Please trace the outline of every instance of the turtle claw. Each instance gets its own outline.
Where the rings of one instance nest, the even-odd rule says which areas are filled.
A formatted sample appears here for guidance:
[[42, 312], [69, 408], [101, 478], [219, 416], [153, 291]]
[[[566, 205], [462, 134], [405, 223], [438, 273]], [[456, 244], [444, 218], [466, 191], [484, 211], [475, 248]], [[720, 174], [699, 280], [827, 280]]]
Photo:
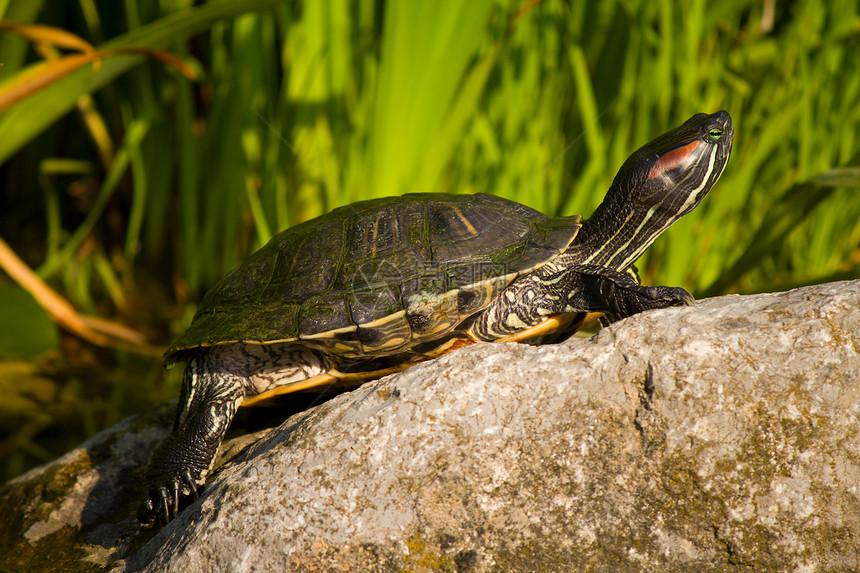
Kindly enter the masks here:
[[179, 509], [179, 496], [180, 498], [179, 484], [175, 481], [170, 485], [174, 486], [170, 489], [170, 499], [171, 503], [170, 508], [172, 511], [172, 516], [168, 515], [169, 518], [175, 517], [178, 513]]
[[654, 300], [667, 303], [666, 306], [690, 306], [695, 303], [695, 299], [687, 291], [679, 287], [657, 286], [659, 287], [651, 287], [655, 292]]
[[[171, 492], [162, 487], [159, 491], [161, 503], [160, 511], [160, 516], [165, 523], [169, 522], [176, 514], [178, 506], [178, 493], [175, 488], [172, 490], [173, 496], [170, 496]], [[169, 504], [169, 496], [172, 497], [173, 504]], [[171, 515], [171, 508], [173, 509], [173, 513]]]
[[149, 527], [156, 525], [165, 525], [178, 515], [180, 508], [180, 500], [182, 496], [190, 495], [195, 502], [199, 499], [201, 488], [193, 477], [190, 469], [186, 468], [179, 476], [168, 480], [165, 485], [147, 490], [138, 510], [138, 519], [142, 526]]
[[189, 489], [191, 494], [196, 502], [199, 498], [199, 494], [198, 487], [196, 482], [193, 478], [189, 470], [187, 468], [182, 474], [183, 484]]
[[179, 514], [179, 505], [181, 496], [190, 495], [197, 501], [200, 497], [200, 488], [191, 476], [190, 470], [185, 470], [179, 479], [172, 480], [169, 484], [161, 487], [147, 490], [137, 512], [137, 517], [143, 527], [151, 527], [156, 524], [165, 525], [171, 521]]
[[678, 306], [688, 306], [694, 304], [695, 300], [687, 291], [679, 287], [630, 285], [618, 285], [610, 281], [604, 281], [601, 293], [606, 304], [604, 315], [601, 319], [601, 325], [606, 326], [616, 321], [643, 311]]
[[170, 521], [170, 508], [168, 500], [168, 493], [165, 487], [157, 490], [152, 490], [148, 491], [138, 508], [138, 521], [144, 527], [151, 527], [160, 524], [165, 524]]

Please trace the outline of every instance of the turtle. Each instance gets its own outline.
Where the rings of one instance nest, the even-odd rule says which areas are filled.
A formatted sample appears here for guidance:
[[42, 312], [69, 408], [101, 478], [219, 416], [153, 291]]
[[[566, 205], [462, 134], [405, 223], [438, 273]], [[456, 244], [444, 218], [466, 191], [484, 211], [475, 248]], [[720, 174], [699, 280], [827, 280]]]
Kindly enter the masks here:
[[693, 304], [694, 299], [683, 287], [642, 286], [633, 263], [660, 234], [699, 204], [722, 174], [732, 148], [733, 126], [727, 111], [697, 115], [635, 151], [622, 165], [601, 204], [586, 221], [579, 216], [548, 216], [525, 205], [489, 194], [420, 193], [361, 201], [283, 230], [205, 293], [189, 328], [165, 351], [165, 364], [186, 362], [173, 431], [154, 451], [144, 473], [145, 485], [137, 516], [143, 526], [168, 523], [180, 510], [180, 503], [196, 499], [213, 467], [213, 460], [238, 407], [297, 391], [343, 391], [468, 344], [499, 341], [543, 343], [565, 340], [582, 324], [584, 317], [599, 315], [605, 325], [646, 310]]

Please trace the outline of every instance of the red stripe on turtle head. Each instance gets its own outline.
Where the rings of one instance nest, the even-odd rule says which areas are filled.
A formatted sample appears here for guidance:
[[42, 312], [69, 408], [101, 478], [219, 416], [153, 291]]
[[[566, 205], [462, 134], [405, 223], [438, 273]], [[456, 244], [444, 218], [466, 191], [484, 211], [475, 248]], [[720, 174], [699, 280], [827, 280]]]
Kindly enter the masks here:
[[654, 165], [649, 172], [648, 179], [653, 179], [660, 176], [665, 172], [676, 168], [682, 165], [685, 161], [699, 145], [700, 140], [696, 140], [689, 144], [671, 151], [663, 155]]

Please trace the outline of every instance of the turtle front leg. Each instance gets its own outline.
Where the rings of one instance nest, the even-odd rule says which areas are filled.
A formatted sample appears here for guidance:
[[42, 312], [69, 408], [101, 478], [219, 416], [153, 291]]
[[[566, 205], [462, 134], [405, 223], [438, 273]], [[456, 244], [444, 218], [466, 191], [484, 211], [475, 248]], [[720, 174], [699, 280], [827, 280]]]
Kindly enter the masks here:
[[145, 491], [137, 514], [141, 525], [150, 526], [158, 523], [165, 524], [175, 517], [179, 510], [180, 497], [191, 495], [197, 500], [199, 489], [204, 485], [218, 449], [245, 393], [241, 377], [216, 371], [205, 353], [189, 359], [184, 375], [182, 389], [173, 431], [155, 450], [145, 472]]
[[674, 306], [691, 305], [696, 301], [684, 288], [663, 286], [644, 286], [635, 281], [629, 273], [622, 273], [603, 267], [588, 265], [577, 265], [569, 269], [578, 274], [582, 287], [571, 292], [578, 300], [571, 302], [576, 306], [583, 307], [590, 311], [604, 312], [606, 323], [611, 323], [643, 311]]

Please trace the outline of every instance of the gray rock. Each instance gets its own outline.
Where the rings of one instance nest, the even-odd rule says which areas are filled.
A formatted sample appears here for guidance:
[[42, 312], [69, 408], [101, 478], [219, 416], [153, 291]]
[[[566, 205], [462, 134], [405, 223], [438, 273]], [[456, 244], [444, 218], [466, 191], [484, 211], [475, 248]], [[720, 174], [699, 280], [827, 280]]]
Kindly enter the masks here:
[[137, 531], [133, 516], [142, 463], [167, 430], [170, 415], [165, 409], [119, 425], [51, 464], [27, 474], [0, 488], [0, 511], [12, 516], [0, 541], [0, 569], [21, 565], [33, 570], [36, 557], [118, 571], [401, 571], [843, 571], [860, 570], [860, 280], [761, 295], [719, 297], [690, 307], [651, 311], [618, 323], [593, 337], [540, 348], [514, 344], [475, 345], [371, 383], [292, 417], [276, 429], [243, 438], [250, 444], [221, 465], [201, 498], [161, 531]]

